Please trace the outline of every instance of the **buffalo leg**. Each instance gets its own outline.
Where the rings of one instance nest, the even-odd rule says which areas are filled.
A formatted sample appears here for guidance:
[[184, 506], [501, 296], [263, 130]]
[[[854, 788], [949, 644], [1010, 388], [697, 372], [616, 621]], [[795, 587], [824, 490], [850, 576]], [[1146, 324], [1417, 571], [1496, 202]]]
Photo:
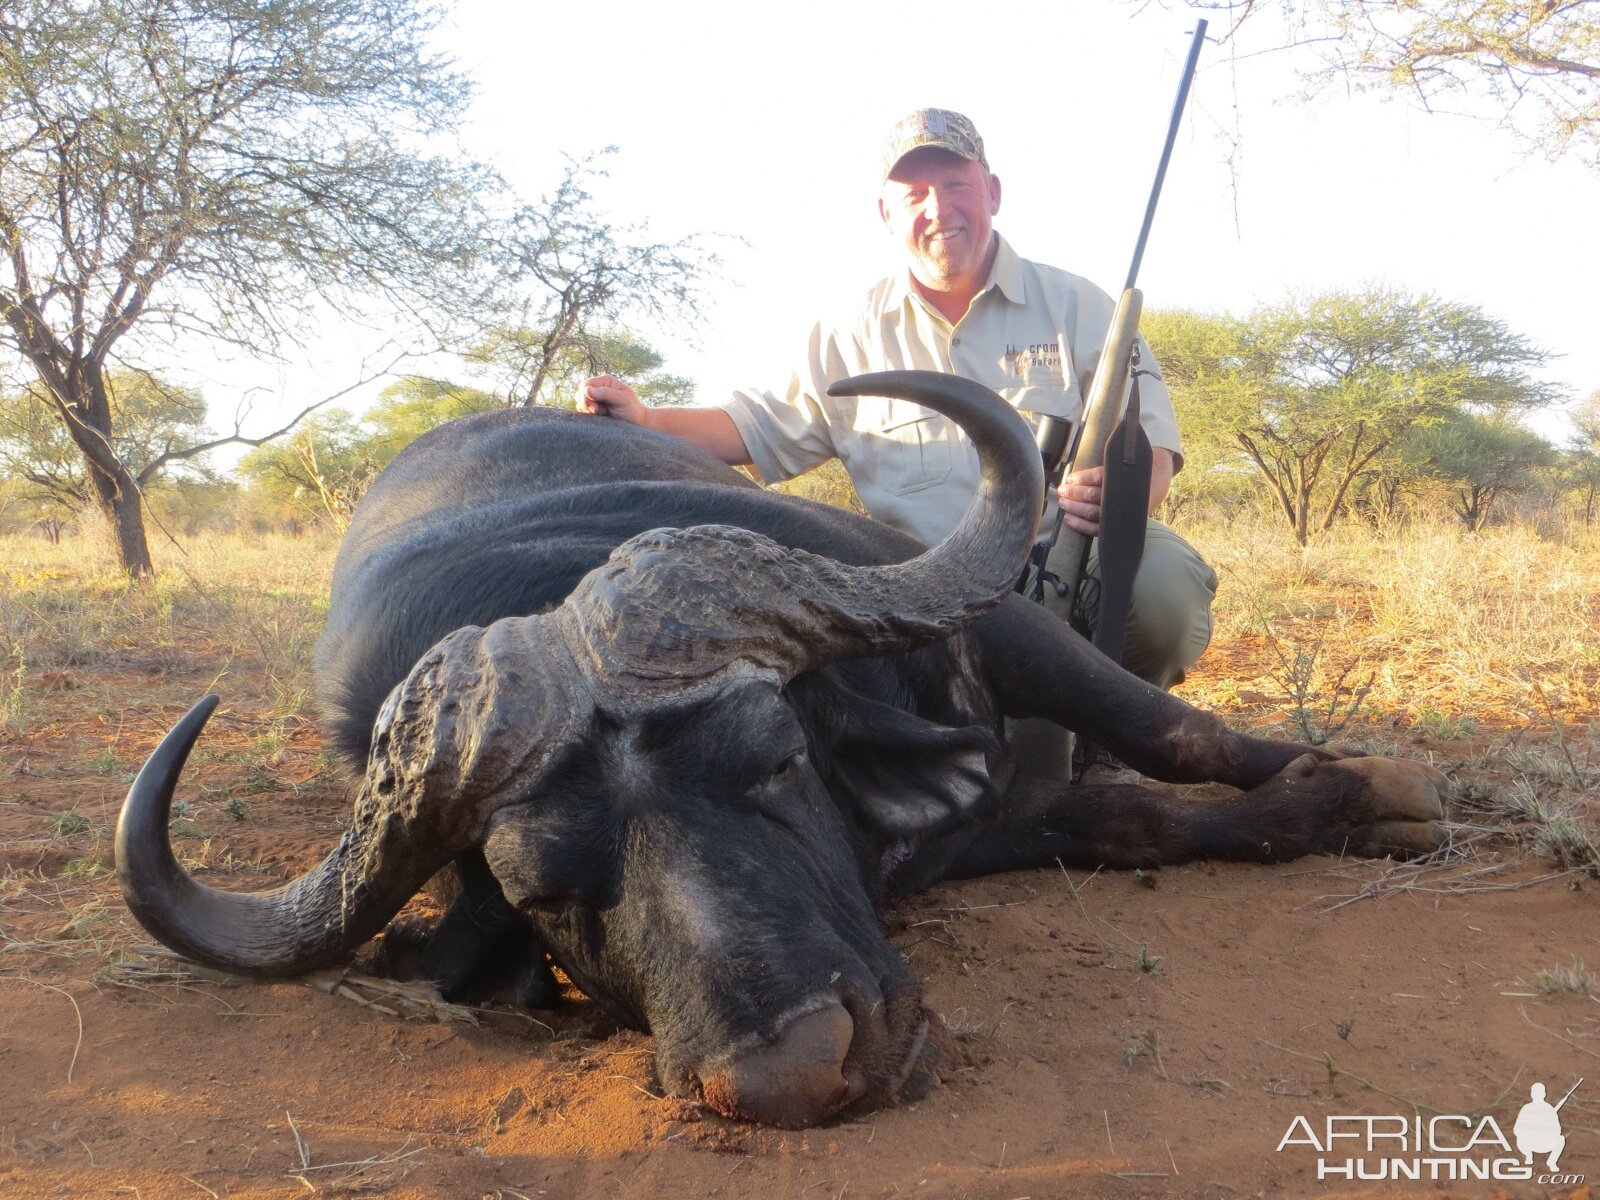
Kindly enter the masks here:
[[1241, 797], [1218, 799], [1175, 798], [1138, 785], [1079, 785], [1074, 787], [1022, 777], [1008, 790], [999, 819], [969, 842], [951, 862], [945, 877], [961, 878], [1060, 863], [1072, 867], [1154, 867], [1204, 859], [1275, 862], [1315, 853], [1412, 857], [1438, 848], [1446, 777], [1429, 767], [1374, 758], [1327, 761], [1306, 754]]
[[545, 956], [545, 947], [525, 915], [508, 904], [481, 851], [473, 850], [459, 856], [456, 863], [463, 886], [433, 931], [418, 961], [415, 976], [435, 982], [446, 1001], [484, 1002], [509, 990], [513, 1002], [528, 1008], [552, 1008], [560, 993]]
[[1045, 718], [1090, 738], [1147, 776], [1172, 783], [1222, 782], [1245, 790], [1261, 784], [1307, 753], [1325, 761], [1345, 757], [1337, 751], [1253, 737], [1230, 730], [1219, 717], [1198, 709], [1121, 669], [1041, 606], [1013, 596], [974, 628], [986, 674], [1006, 717]]

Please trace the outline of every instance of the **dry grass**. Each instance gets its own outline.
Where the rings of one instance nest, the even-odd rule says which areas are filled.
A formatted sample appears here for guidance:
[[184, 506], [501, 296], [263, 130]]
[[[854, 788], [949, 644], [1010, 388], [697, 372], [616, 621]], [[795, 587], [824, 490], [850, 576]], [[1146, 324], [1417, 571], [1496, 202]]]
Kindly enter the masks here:
[[333, 545], [313, 540], [227, 538], [194, 542], [184, 555], [171, 545], [155, 545], [159, 575], [146, 586], [131, 586], [120, 576], [103, 541], [71, 538], [56, 546], [34, 538], [0, 537], [0, 974], [24, 974], [44, 963], [107, 963], [124, 957], [137, 934], [109, 876], [111, 832], [128, 782], [171, 719], [211, 689], [228, 699], [214, 732], [192, 757], [220, 784], [197, 786], [174, 808], [178, 854], [192, 869], [261, 875], [260, 866], [212, 851], [211, 834], [249, 819], [248, 797], [258, 790], [290, 790], [322, 771], [311, 718], [311, 650], [322, 623]]
[[1518, 526], [1469, 536], [1452, 527], [1415, 527], [1382, 535], [1363, 528], [1344, 528], [1302, 550], [1274, 527], [1245, 524], [1184, 529], [1221, 576], [1212, 649], [1182, 693], [1240, 726], [1310, 740], [1318, 734], [1374, 752], [1425, 756], [1452, 775], [1457, 805], [1448, 862], [1507, 845], [1561, 871], [1600, 872], [1600, 719], [1600, 530], [1575, 528], [1555, 540]]
[[[1274, 526], [1234, 523], [1183, 529], [1221, 575], [1213, 650], [1183, 694], [1225, 711], [1264, 703], [1238, 694], [1255, 693], [1280, 706], [1291, 702], [1292, 682], [1326, 705], [1343, 674], [1345, 698], [1371, 677], [1361, 706], [1370, 723], [1417, 727], [1442, 741], [1473, 728], [1558, 727], [1579, 742], [1593, 739], [1588, 723], [1600, 709], [1600, 530], [1576, 531], [1565, 541], [1547, 540], [1522, 527], [1466, 536], [1449, 527], [1421, 527], [1383, 536], [1359, 527], [1341, 528], [1302, 551]], [[223, 679], [233, 662], [247, 657], [269, 668], [277, 717], [304, 709], [311, 649], [323, 618], [333, 545], [330, 539], [230, 536], [201, 538], [178, 549], [157, 542], [158, 577], [152, 587], [122, 584], [102, 544], [79, 538], [54, 546], [34, 538], [0, 538], [0, 732], [26, 729], [30, 692], [54, 673], [91, 665], [126, 666], [148, 672], [204, 661]], [[1226, 652], [1226, 670], [1218, 671], [1218, 649]]]
[[1344, 671], [1373, 681], [1363, 707], [1403, 726], [1431, 725], [1434, 736], [1466, 731], [1462, 719], [1492, 727], [1563, 726], [1594, 737], [1585, 725], [1600, 708], [1600, 530], [1574, 529], [1565, 540], [1548, 540], [1525, 528], [1495, 529], [1473, 537], [1448, 527], [1416, 527], [1383, 536], [1361, 527], [1342, 528], [1302, 551], [1274, 527], [1235, 523], [1225, 528], [1198, 526], [1183, 531], [1216, 567], [1221, 579], [1214, 644], [1259, 652], [1240, 665], [1260, 668], [1246, 677], [1216, 675], [1208, 657], [1187, 696], [1226, 708], [1229, 687], [1285, 695], [1274, 682], [1273, 642], [1290, 651], [1321, 645], [1319, 667], [1329, 682]]
[[1587, 967], [1583, 961], [1574, 957], [1570, 965], [1561, 965], [1539, 973], [1533, 983], [1540, 991], [1548, 993], [1569, 992], [1581, 995], [1593, 995], [1596, 989], [1596, 978], [1594, 972]]
[[103, 545], [91, 539], [68, 539], [55, 546], [36, 538], [0, 537], [0, 736], [37, 731], [44, 694], [91, 686], [94, 677], [128, 671], [158, 682], [163, 675], [191, 674], [202, 666], [219, 685], [238, 662], [247, 660], [264, 666], [270, 694], [265, 717], [290, 717], [309, 709], [311, 650], [323, 620], [333, 543], [273, 536], [259, 539], [234, 536], [195, 541], [183, 553], [171, 545], [156, 544], [157, 578], [147, 586], [133, 586], [121, 578]]
[[[1373, 751], [1426, 757], [1452, 776], [1455, 806], [1450, 845], [1437, 865], [1480, 865], [1505, 848], [1565, 873], [1600, 873], [1600, 719], [1600, 531], [1575, 528], [1556, 540], [1523, 528], [1497, 529], [1473, 537], [1447, 527], [1417, 527], [1383, 536], [1352, 527], [1300, 551], [1272, 528], [1245, 526], [1185, 530], [1222, 575], [1213, 648], [1184, 694], [1245, 727], [1305, 737], [1307, 724], [1343, 722], [1335, 739]], [[1367, 881], [1360, 895], [1392, 889], [1386, 877]], [[1351, 679], [1366, 689], [1356, 702]]]

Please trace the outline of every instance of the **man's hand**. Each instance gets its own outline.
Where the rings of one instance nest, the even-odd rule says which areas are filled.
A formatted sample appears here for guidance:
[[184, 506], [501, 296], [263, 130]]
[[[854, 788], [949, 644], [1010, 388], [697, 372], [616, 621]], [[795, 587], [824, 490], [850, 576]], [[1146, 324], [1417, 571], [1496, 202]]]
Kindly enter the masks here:
[[647, 427], [652, 424], [651, 409], [644, 405], [633, 388], [614, 375], [607, 374], [587, 379], [580, 387], [578, 393], [578, 410], [616, 418]]
[[[1102, 465], [1073, 472], [1064, 478], [1058, 490], [1064, 524], [1085, 536], [1098, 536], [1100, 529], [1105, 473]], [[1153, 514], [1165, 498], [1170, 488], [1175, 466], [1173, 451], [1153, 446], [1153, 459], [1147, 512]]]
[[1058, 491], [1063, 521], [1072, 529], [1087, 536], [1098, 536], [1103, 502], [1104, 466], [1097, 466], [1077, 471], [1064, 477]]
[[749, 465], [751, 457], [733, 420], [725, 411], [716, 408], [674, 407], [651, 408], [643, 403], [633, 388], [613, 375], [607, 374], [588, 379], [579, 387], [577, 410], [623, 420], [693, 443], [731, 465]]

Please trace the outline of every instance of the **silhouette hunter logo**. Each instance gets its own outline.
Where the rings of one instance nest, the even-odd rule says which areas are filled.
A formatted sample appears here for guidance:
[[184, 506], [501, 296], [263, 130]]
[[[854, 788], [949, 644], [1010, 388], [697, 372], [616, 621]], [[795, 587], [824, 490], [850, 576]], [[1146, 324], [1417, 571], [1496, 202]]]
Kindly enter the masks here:
[[1546, 1166], [1551, 1173], [1557, 1171], [1559, 1158], [1566, 1144], [1558, 1114], [1560, 1109], [1583, 1082], [1581, 1077], [1560, 1101], [1553, 1106], [1546, 1101], [1546, 1088], [1542, 1082], [1535, 1082], [1530, 1089], [1530, 1101], [1522, 1107], [1512, 1129], [1518, 1151], [1524, 1155], [1525, 1162], [1531, 1165], [1535, 1155], [1548, 1155]]

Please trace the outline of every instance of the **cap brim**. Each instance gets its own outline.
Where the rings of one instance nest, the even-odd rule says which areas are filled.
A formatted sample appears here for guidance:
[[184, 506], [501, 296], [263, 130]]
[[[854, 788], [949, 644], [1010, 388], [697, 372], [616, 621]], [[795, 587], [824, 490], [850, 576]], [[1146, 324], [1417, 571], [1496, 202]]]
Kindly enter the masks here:
[[987, 168], [982, 157], [959, 148], [937, 140], [928, 140], [905, 148], [892, 161], [888, 162], [883, 171], [883, 178], [887, 180], [899, 164], [908, 156], [917, 151], [931, 147], [953, 154], [966, 160], [979, 163]]

